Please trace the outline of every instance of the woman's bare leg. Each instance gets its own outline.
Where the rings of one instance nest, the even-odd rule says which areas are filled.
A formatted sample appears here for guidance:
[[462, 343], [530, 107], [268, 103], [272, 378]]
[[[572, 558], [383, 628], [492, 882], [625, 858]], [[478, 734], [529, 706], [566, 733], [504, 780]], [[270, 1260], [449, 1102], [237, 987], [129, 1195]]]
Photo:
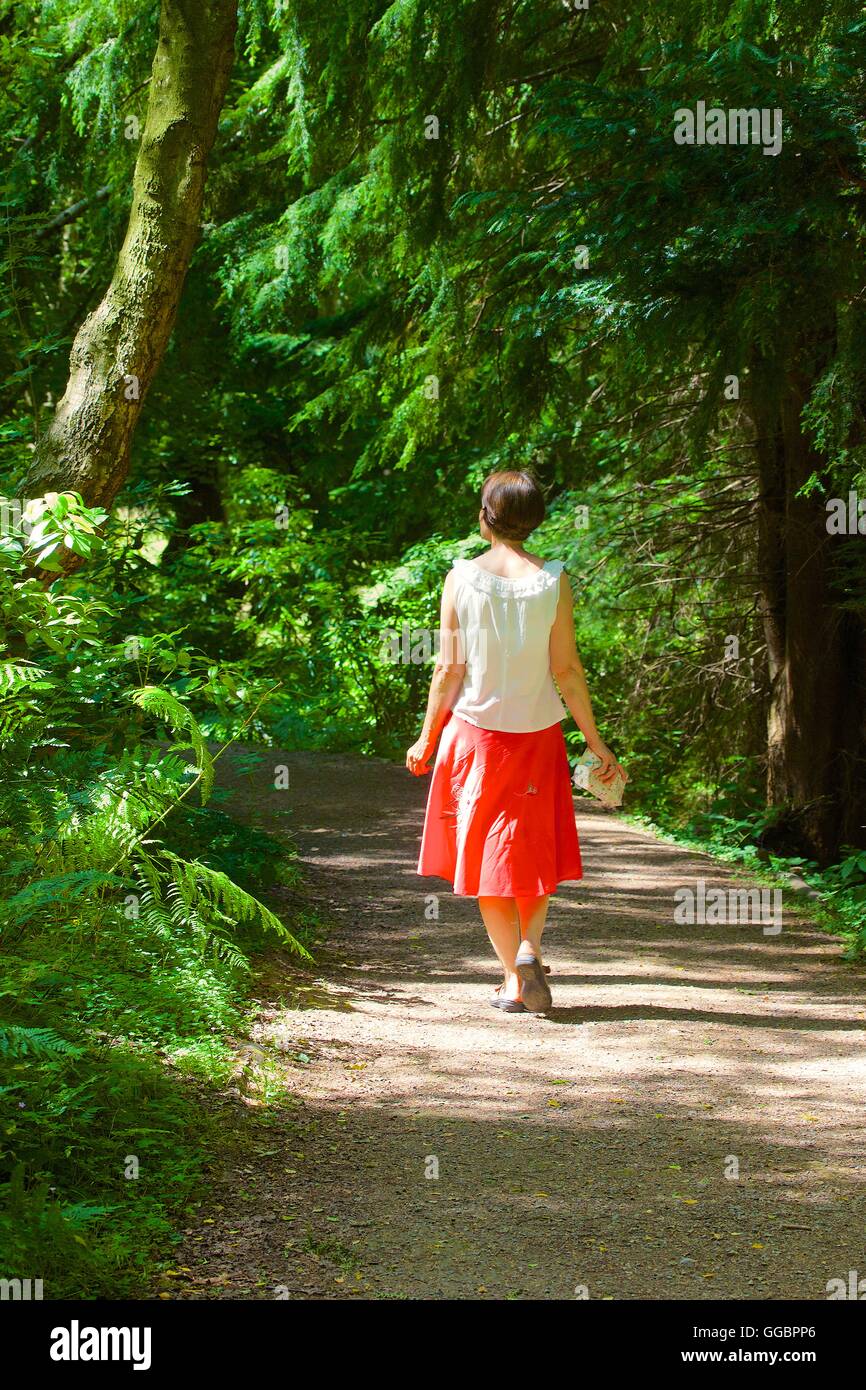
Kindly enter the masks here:
[[515, 898], [493, 897], [478, 897], [478, 904], [488, 935], [504, 972], [503, 995], [510, 999], [519, 999], [521, 984], [515, 970], [515, 959], [520, 939], [520, 928]]
[[541, 950], [541, 940], [546, 920], [549, 905], [550, 895], [531, 898], [516, 898], [516, 903], [519, 920], [520, 935], [522, 942], [528, 942], [539, 962], [543, 965]]

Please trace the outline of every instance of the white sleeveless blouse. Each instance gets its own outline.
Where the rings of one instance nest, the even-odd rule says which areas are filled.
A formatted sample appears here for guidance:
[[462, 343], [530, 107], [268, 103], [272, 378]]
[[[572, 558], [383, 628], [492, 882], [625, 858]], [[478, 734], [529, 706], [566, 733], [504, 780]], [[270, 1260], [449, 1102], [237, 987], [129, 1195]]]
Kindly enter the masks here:
[[550, 560], [535, 575], [512, 580], [489, 573], [470, 560], [457, 560], [453, 566], [455, 603], [461, 638], [461, 657], [467, 662], [463, 686], [452, 712], [477, 727], [505, 732], [532, 732], [547, 728], [568, 716], [552, 680], [549, 657], [550, 630], [555, 619], [563, 562]]

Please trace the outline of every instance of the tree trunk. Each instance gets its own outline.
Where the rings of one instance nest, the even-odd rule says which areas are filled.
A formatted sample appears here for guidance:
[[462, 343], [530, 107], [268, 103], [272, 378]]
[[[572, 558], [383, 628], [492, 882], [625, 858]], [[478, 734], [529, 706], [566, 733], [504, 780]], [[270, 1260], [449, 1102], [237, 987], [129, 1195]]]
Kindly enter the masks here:
[[71, 352], [67, 388], [49, 427], [38, 444], [24, 490], [29, 497], [51, 490], [78, 490], [88, 505], [110, 506], [128, 471], [132, 439], [145, 396], [165, 353], [199, 228], [207, 165], [233, 63], [238, 0], [162, 0], [157, 47], [152, 69], [147, 111], [134, 173], [132, 203], [126, 235], [106, 295], [78, 330]]
[[795, 495], [815, 470], [823, 470], [826, 461], [815, 451], [801, 424], [801, 411], [810, 391], [807, 383], [791, 375], [779, 400], [755, 409], [760, 490], [759, 505], [759, 561], [762, 615], [767, 645], [771, 693], [767, 729], [767, 803], [780, 815], [777, 830], [766, 837], [768, 845], [783, 852], [804, 852], [824, 865], [836, 857], [842, 843], [866, 845], [866, 739], [864, 735], [864, 691], [866, 687], [866, 634], [861, 616], [841, 606], [845, 594], [834, 584], [842, 547], [858, 540], [828, 535], [826, 503], [820, 488], [806, 498]]

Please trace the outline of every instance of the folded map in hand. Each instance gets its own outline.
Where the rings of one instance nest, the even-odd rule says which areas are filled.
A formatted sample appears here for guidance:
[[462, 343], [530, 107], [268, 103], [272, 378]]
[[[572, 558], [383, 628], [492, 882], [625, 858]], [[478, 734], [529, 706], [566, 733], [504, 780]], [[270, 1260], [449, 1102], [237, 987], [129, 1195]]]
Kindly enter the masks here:
[[602, 759], [596, 754], [587, 749], [582, 755], [575, 766], [573, 781], [575, 786], [588, 791], [605, 805], [618, 807], [622, 803], [625, 781], [623, 774], [618, 770], [609, 782], [602, 782], [598, 776], [596, 769], [602, 765]]

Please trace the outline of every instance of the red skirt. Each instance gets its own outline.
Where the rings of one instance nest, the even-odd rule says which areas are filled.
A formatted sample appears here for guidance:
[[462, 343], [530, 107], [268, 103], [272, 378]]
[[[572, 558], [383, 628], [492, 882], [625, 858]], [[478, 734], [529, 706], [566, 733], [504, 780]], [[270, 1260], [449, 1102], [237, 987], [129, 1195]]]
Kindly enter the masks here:
[[482, 729], [451, 715], [440, 740], [430, 786], [417, 873], [452, 881], [455, 894], [470, 896], [533, 897], [550, 894], [560, 882], [582, 878], [582, 866], [573, 805], [569, 766], [560, 722], [536, 732], [508, 733]]

